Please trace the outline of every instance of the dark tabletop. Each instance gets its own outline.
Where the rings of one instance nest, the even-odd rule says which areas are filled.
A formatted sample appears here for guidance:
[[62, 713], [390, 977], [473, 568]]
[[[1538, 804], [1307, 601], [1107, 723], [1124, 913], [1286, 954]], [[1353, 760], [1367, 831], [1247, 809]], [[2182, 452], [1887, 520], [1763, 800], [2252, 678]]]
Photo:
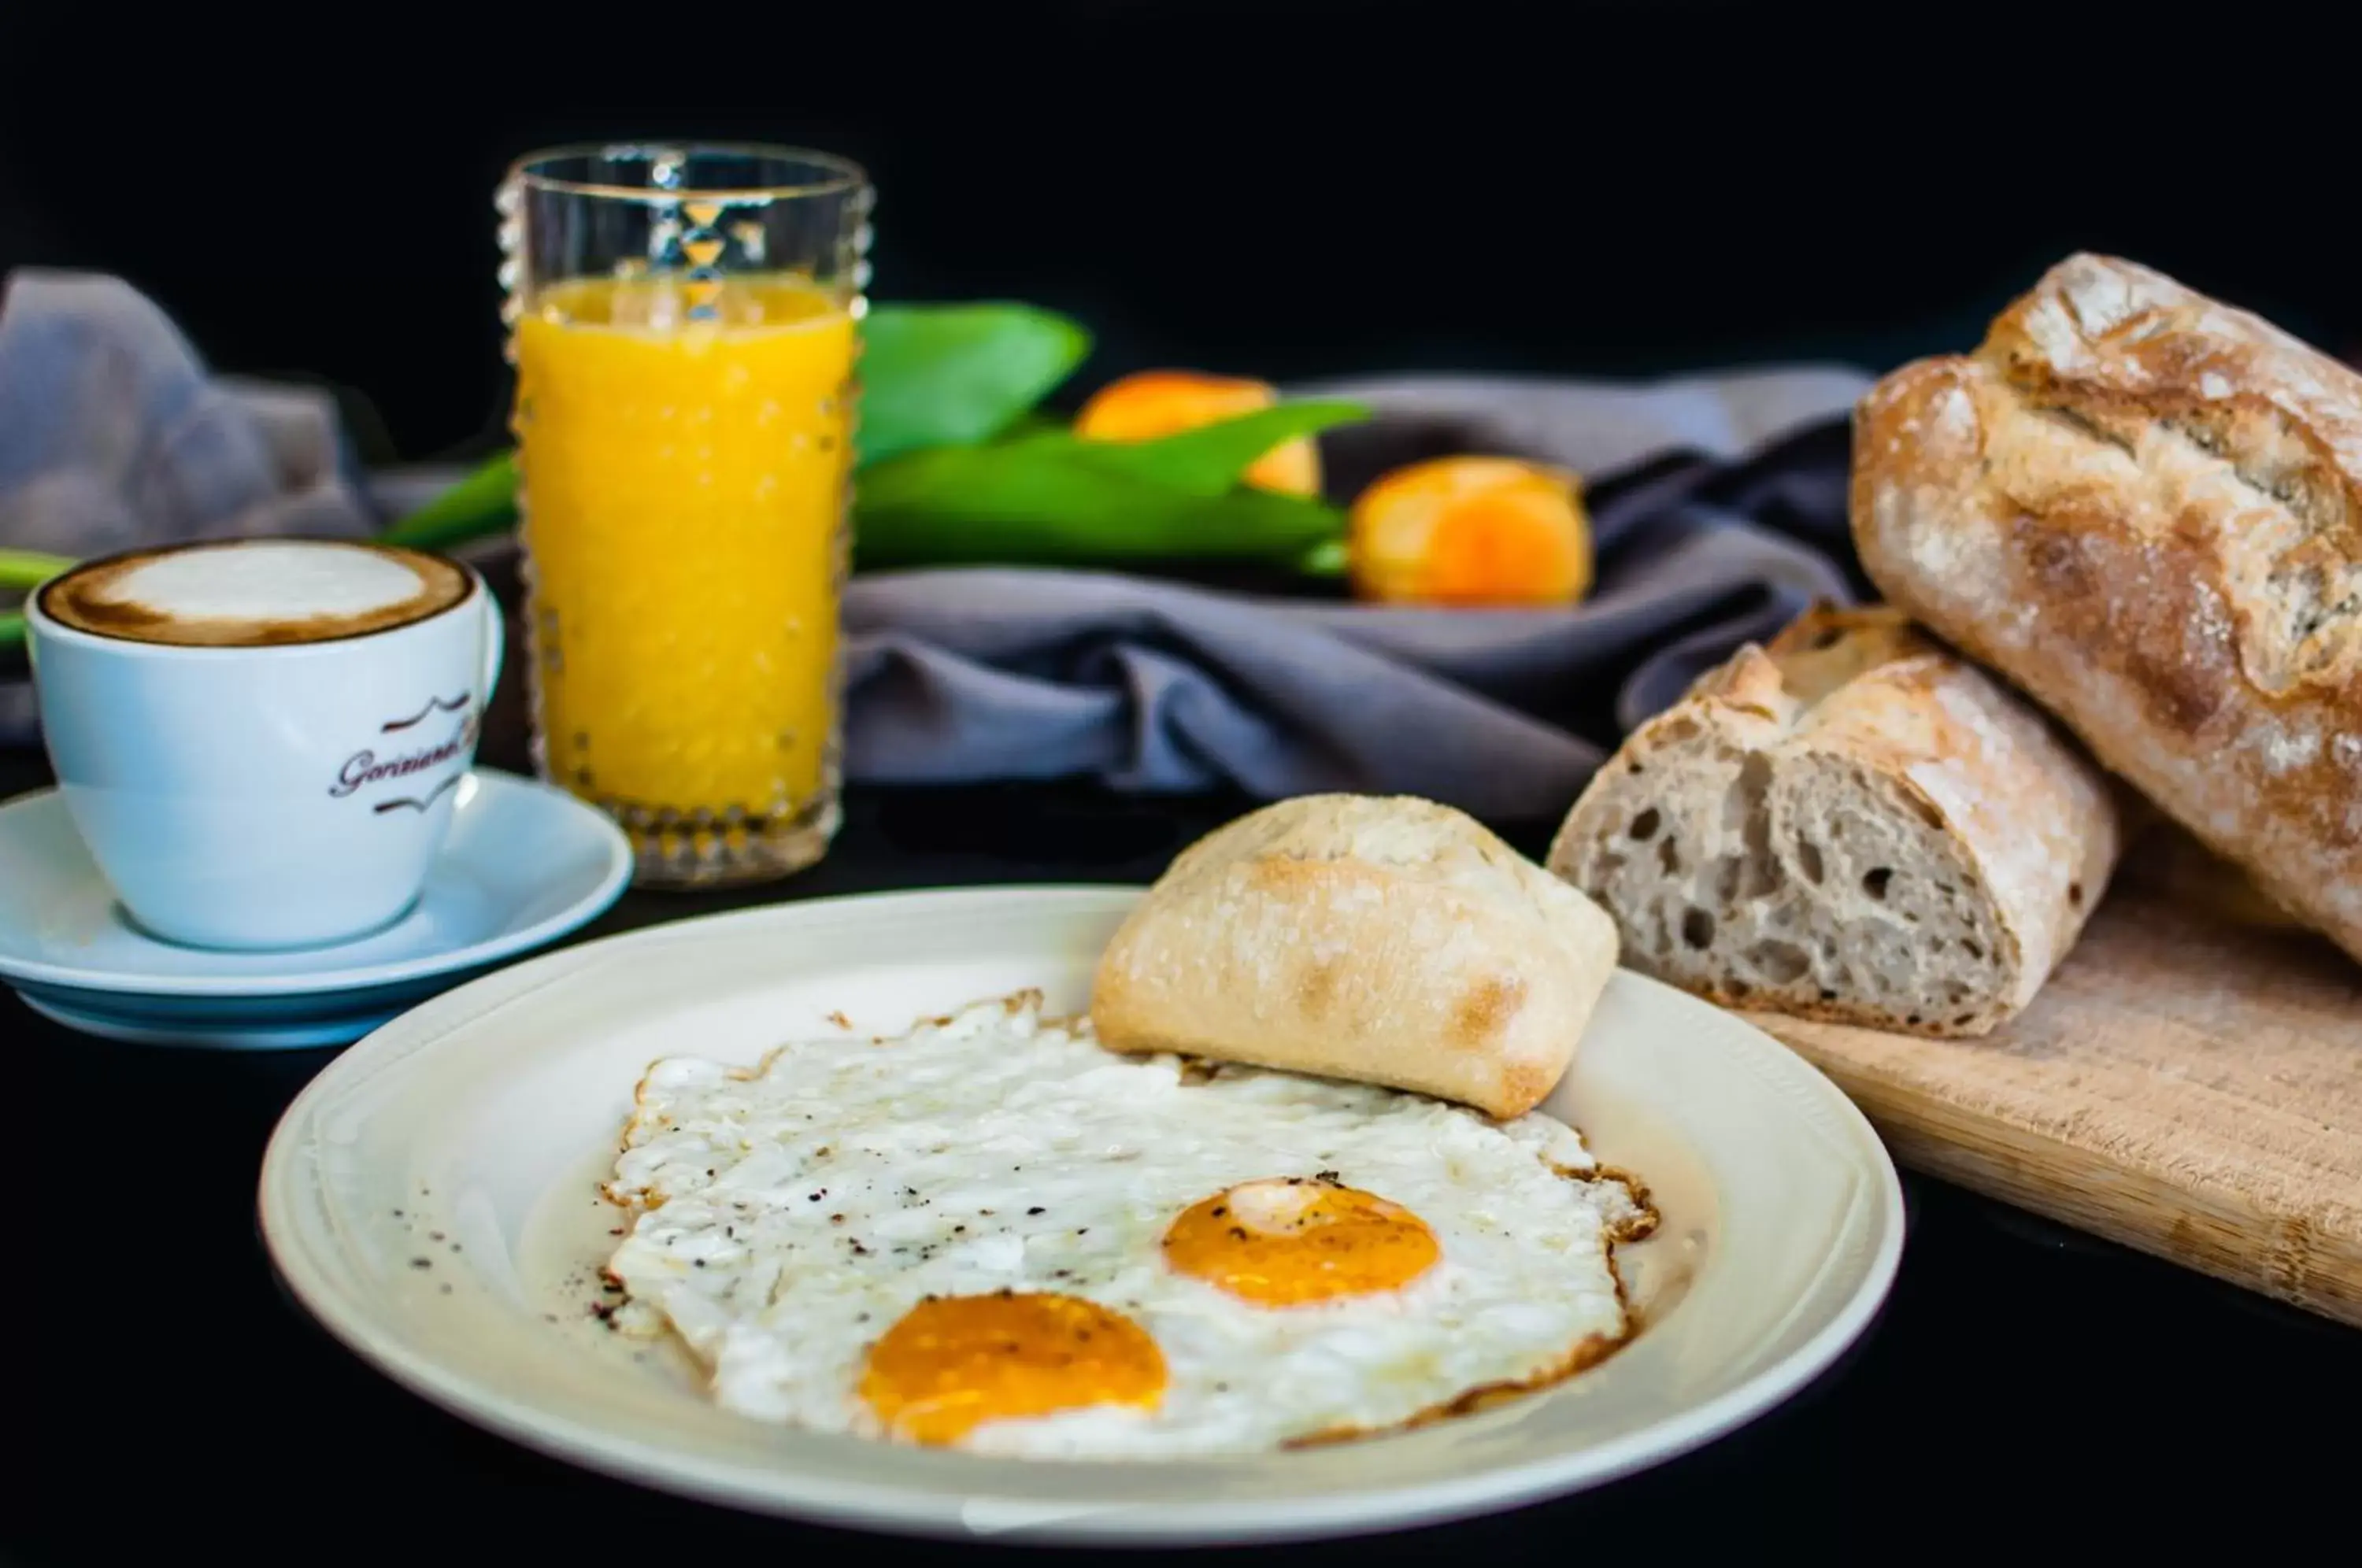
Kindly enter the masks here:
[[[253, 1198], [262, 1148], [283, 1105], [335, 1052], [240, 1055], [121, 1045], [70, 1033], [0, 992], [0, 1036], [32, 1069], [8, 1122], [34, 1130], [39, 1164], [16, 1166], [17, 1228], [6, 1251], [33, 1398], [7, 1406], [19, 1437], [11, 1488], [34, 1479], [0, 1515], [0, 1559], [59, 1563], [151, 1562], [226, 1542], [242, 1562], [472, 1561], [493, 1540], [531, 1543], [535, 1563], [594, 1551], [607, 1562], [838, 1561], [879, 1549], [877, 1538], [734, 1514], [571, 1469], [475, 1430], [384, 1381], [316, 1328], [280, 1292], [257, 1237]], [[2362, 1335], [1906, 1173], [1911, 1231], [1890, 1304], [1856, 1349], [1788, 1405], [1709, 1448], [1603, 1490], [1488, 1518], [1349, 1542], [1281, 1548], [1297, 1566], [1466, 1553], [1584, 1563], [1603, 1549], [1665, 1554], [1775, 1541], [1885, 1549], [1929, 1540], [2020, 1543], [2062, 1507], [2117, 1532], [2141, 1521], [2251, 1517], [2272, 1529], [2346, 1501], [2362, 1473]], [[1183, 845], [1249, 804], [1227, 798], [1127, 799], [1080, 788], [852, 790], [844, 832], [824, 864], [786, 885], [732, 895], [630, 894], [573, 941], [739, 904], [906, 887], [1026, 881], [1148, 881]], [[492, 715], [484, 761], [523, 769], [513, 699]], [[48, 783], [38, 755], [0, 752], [0, 799]], [[978, 1564], [1024, 1549], [940, 1544], [909, 1551]], [[1496, 824], [1529, 853], [1540, 850], [1551, 823]]]

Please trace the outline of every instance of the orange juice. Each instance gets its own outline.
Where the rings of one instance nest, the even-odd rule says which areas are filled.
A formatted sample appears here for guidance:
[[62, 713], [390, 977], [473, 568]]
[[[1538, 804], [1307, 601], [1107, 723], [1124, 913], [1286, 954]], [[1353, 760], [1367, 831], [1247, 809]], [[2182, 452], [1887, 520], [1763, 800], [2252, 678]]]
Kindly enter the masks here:
[[515, 326], [518, 435], [540, 767], [546, 777], [615, 813], [648, 860], [712, 858], [735, 865], [768, 839], [799, 862], [817, 856], [834, 823], [837, 598], [844, 566], [855, 326], [843, 299], [794, 276], [745, 275], [700, 282], [665, 276], [580, 280], [538, 290]]

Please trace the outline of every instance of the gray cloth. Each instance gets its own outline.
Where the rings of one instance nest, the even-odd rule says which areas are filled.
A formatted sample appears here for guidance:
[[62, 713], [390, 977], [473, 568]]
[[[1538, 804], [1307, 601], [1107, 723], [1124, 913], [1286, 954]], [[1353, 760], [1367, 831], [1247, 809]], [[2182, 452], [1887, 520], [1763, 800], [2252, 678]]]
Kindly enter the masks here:
[[844, 606], [849, 642], [848, 773], [856, 779], [911, 783], [1090, 775], [1120, 790], [1181, 790], [1231, 784], [1266, 799], [1329, 789], [1396, 790], [1441, 800], [1494, 820], [1545, 818], [1562, 811], [1622, 732], [1673, 701], [1695, 676], [1747, 639], [1766, 637], [1816, 599], [1855, 599], [1844, 517], [1848, 412], [1870, 379], [1849, 369], [1751, 370], [1629, 386], [1477, 378], [1418, 378], [1288, 389], [1369, 403], [1374, 418], [1324, 443], [1333, 489], [1346, 494], [1396, 463], [1472, 450], [1529, 456], [1596, 477], [1589, 495], [1601, 566], [1597, 591], [1574, 611], [1441, 611], [1247, 596], [1124, 576], [1010, 569], [890, 573], [855, 580]]
[[[1600, 560], [1597, 591], [1567, 611], [1451, 611], [1386, 608], [1098, 573], [971, 569], [865, 575], [849, 587], [846, 774], [858, 783], [1092, 777], [1121, 790], [1174, 791], [1230, 785], [1266, 798], [1329, 788], [1416, 792], [1496, 819], [1539, 819], [1562, 810], [1617, 737], [1744, 639], [1764, 637], [1814, 600], [1858, 595], [1844, 532], [1845, 414], [1869, 380], [1850, 369], [1750, 370], [1641, 385], [1429, 377], [1289, 389], [1364, 400], [1377, 416], [1323, 440], [1333, 491], [1345, 495], [1396, 462], [1478, 450], [1551, 460], [1585, 474]], [[332, 414], [292, 393], [268, 399], [206, 378], [193, 351], [155, 307], [116, 281], [19, 272], [0, 309], [0, 545], [83, 556], [165, 539], [246, 533], [362, 534], [377, 522], [368, 502], [337, 470]], [[0, 741], [35, 739], [28, 693], [0, 685]]]
[[[166, 315], [126, 282], [110, 277], [22, 269], [11, 274], [0, 301], [0, 547], [83, 558], [185, 539], [259, 535], [365, 536], [381, 522], [345, 477], [334, 401], [309, 389], [210, 378], [194, 350]], [[29, 739], [36, 719], [27, 681], [0, 681], [0, 743]]]
[[19, 548], [87, 557], [181, 539], [252, 534], [356, 536], [372, 531], [379, 523], [344, 477], [333, 401], [312, 390], [210, 378], [192, 347], [162, 311], [118, 279], [24, 269], [12, 274], [0, 305], [0, 543]]

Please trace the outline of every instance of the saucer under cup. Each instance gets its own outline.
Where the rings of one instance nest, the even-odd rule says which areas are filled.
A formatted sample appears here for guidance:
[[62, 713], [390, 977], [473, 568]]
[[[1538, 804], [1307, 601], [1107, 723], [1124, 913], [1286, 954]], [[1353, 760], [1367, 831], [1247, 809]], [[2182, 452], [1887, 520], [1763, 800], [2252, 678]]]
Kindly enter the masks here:
[[450, 791], [452, 826], [414, 904], [394, 922], [347, 944], [270, 951], [226, 951], [165, 943], [132, 923], [90, 857], [55, 790], [41, 790], [0, 804], [0, 983], [17, 991], [28, 1008], [83, 1033], [123, 1042], [246, 1051], [344, 1045], [417, 1002], [575, 930], [610, 908], [629, 879], [633, 851], [613, 819], [560, 790], [532, 779], [479, 767]]

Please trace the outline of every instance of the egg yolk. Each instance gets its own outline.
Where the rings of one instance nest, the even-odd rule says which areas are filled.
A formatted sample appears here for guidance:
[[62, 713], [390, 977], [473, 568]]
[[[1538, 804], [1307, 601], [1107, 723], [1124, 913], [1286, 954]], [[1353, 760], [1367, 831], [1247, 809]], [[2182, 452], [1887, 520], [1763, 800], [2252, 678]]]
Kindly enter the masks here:
[[1420, 1276], [1440, 1259], [1440, 1246], [1429, 1227], [1412, 1211], [1370, 1193], [1323, 1180], [1276, 1178], [1245, 1183], [1198, 1202], [1175, 1220], [1163, 1240], [1164, 1254], [1173, 1268], [1257, 1305], [1282, 1307], [1396, 1289]]
[[991, 1295], [933, 1297], [922, 1301], [893, 1324], [868, 1351], [859, 1390], [861, 1398], [895, 1435], [924, 1444], [955, 1444], [979, 1424], [1100, 1405], [1153, 1408], [1167, 1384], [1164, 1360], [1153, 1339], [1136, 1321], [1092, 1302], [1065, 1294], [1002, 1292]]

